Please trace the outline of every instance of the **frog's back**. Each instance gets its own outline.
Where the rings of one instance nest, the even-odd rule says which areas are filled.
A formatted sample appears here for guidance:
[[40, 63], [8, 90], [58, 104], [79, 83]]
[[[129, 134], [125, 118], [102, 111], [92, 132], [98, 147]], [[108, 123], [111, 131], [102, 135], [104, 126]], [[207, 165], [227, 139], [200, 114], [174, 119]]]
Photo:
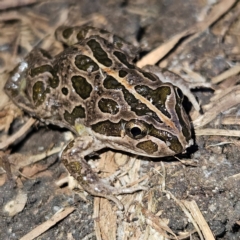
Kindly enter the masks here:
[[[120, 77], [124, 78], [130, 69], [134, 71], [135, 67], [130, 61], [125, 53], [101, 37], [95, 36], [90, 37], [74, 45], [69, 47], [57, 56], [53, 58], [45, 51], [41, 49], [33, 49], [29, 54], [12, 72], [5, 86], [5, 90], [14, 102], [23, 109], [32, 115], [48, 123], [71, 128], [79, 123], [87, 126], [102, 119], [104, 112], [107, 113], [107, 119], [109, 115], [114, 115], [120, 110], [119, 105], [128, 111], [128, 107], [120, 91], [123, 90], [116, 85], [116, 89], [106, 89], [103, 85], [103, 79], [110, 80], [110, 75], [116, 75], [116, 79]], [[114, 100], [118, 99], [118, 105]], [[134, 77], [139, 79], [139, 76]]]
[[[86, 39], [83, 39], [81, 42], [67, 48], [61, 53], [53, 58], [45, 51], [41, 49], [33, 49], [28, 55], [13, 71], [5, 86], [5, 91], [18, 106], [32, 115], [47, 123], [51, 123], [62, 127], [66, 127], [76, 132], [79, 125], [89, 126], [96, 123], [100, 120], [107, 120], [111, 115], [114, 121], [120, 120], [118, 114], [121, 108], [129, 114], [129, 109], [119, 88], [110, 90], [103, 87], [103, 79], [111, 79], [108, 73], [119, 74], [127, 74], [128, 68], [135, 68], [126, 52], [116, 47], [114, 44], [99, 36], [90, 36]], [[97, 30], [91, 29], [93, 34]], [[121, 57], [126, 66], [121, 62]], [[118, 99], [118, 103], [114, 100]]]
[[69, 47], [52, 59], [44, 50], [34, 49], [18, 67], [14, 70], [5, 87], [7, 93], [15, 103], [29, 113], [45, 122], [68, 128], [77, 133], [83, 128], [96, 137], [103, 140], [106, 146], [110, 146], [110, 142], [115, 143], [114, 148], [126, 150], [131, 146], [132, 152], [136, 152], [158, 156], [166, 156], [181, 152], [188, 146], [191, 139], [190, 123], [182, 106], [182, 97], [178, 88], [169, 83], [162, 83], [155, 75], [137, 68], [132, 62], [132, 57], [126, 52], [121, 44], [118, 48], [115, 41], [110, 42], [100, 36], [92, 35]]

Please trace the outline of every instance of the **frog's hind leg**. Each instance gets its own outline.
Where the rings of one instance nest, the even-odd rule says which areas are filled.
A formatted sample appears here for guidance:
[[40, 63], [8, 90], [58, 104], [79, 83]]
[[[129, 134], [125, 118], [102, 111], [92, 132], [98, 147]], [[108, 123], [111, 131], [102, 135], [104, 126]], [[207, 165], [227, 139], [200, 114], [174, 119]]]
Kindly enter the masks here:
[[69, 143], [62, 153], [62, 161], [65, 166], [69, 172], [79, 183], [83, 188], [87, 192], [94, 196], [103, 197], [111, 200], [116, 203], [119, 209], [123, 210], [123, 205], [120, 201], [115, 195], [130, 193], [137, 192], [135, 191], [143, 190], [143, 187], [127, 188], [117, 188], [110, 186], [108, 182], [103, 179], [99, 178], [97, 174], [92, 170], [90, 166], [84, 158], [87, 155], [94, 151], [96, 146], [97, 146], [99, 150], [99, 143], [90, 136], [85, 136], [87, 137], [78, 138]]

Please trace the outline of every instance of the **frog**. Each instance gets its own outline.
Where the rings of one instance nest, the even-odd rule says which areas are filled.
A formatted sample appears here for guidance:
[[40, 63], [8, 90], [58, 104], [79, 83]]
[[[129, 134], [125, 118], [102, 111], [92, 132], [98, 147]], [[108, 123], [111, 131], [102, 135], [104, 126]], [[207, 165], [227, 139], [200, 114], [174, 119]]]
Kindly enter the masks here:
[[75, 138], [62, 151], [61, 160], [68, 171], [77, 181], [85, 191], [94, 196], [106, 198], [116, 203], [120, 210], [124, 207], [116, 195], [131, 193], [142, 188], [116, 188], [93, 171], [86, 158], [102, 149], [107, 148], [147, 157], [156, 158], [171, 156], [184, 152], [193, 143], [191, 131], [191, 122], [183, 106], [183, 100], [184, 96], [180, 88], [170, 81], [182, 78], [166, 69], [147, 68], [139, 69], [133, 61], [141, 50], [116, 35], [107, 31], [89, 26], [59, 26], [55, 33], [56, 39], [64, 44], [66, 48], [56, 56], [51, 56], [46, 50], [39, 48], [34, 48], [18, 65], [11, 73], [4, 87], [6, 93], [16, 105], [32, 116], [47, 124], [51, 124], [68, 129], [75, 134]]

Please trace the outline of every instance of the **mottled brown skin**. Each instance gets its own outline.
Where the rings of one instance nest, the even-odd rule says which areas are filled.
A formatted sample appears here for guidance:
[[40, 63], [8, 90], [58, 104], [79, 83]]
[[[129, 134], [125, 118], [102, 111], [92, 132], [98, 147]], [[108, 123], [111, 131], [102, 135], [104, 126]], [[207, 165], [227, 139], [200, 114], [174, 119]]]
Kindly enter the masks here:
[[[189, 120], [182, 106], [182, 94], [180, 89], [170, 83], [164, 83], [154, 74], [148, 71], [137, 68], [132, 62], [138, 50], [118, 37], [108, 32], [90, 27], [60, 27], [56, 32], [57, 39], [70, 46], [61, 53], [53, 58], [48, 53], [41, 49], [33, 49], [25, 59], [14, 70], [5, 86], [5, 91], [17, 105], [32, 115], [47, 123], [51, 123], [61, 127], [65, 127], [76, 133], [77, 137], [63, 150], [62, 161], [70, 173], [82, 186], [90, 194], [107, 198], [112, 200], [118, 204], [119, 208], [124, 207], [114, 195], [133, 192], [143, 188], [134, 188], [118, 189], [111, 186], [93, 172], [85, 159], [87, 155], [106, 147], [146, 156], [155, 157], [161, 157], [173, 155], [183, 152], [191, 143], [191, 129]], [[168, 71], [159, 69], [162, 78], [172, 76], [179, 78]]]

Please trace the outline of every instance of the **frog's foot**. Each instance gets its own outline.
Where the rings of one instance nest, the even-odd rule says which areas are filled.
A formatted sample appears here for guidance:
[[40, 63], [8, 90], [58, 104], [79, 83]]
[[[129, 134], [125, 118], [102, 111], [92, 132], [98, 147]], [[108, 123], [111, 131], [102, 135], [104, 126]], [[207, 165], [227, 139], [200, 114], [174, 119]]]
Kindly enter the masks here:
[[[149, 188], [142, 186], [126, 187], [125, 186], [120, 188], [112, 187], [113, 189], [111, 190], [113, 195], [118, 195], [134, 193], [134, 192], [147, 190]], [[123, 172], [120, 170], [118, 171], [117, 171], [113, 174], [112, 175], [100, 180], [104, 183], [103, 184], [107, 185], [107, 183], [112, 183], [116, 180], [117, 176], [118, 176]]]
[[143, 187], [119, 188], [112, 187], [105, 179], [100, 179], [96, 173], [92, 170], [90, 166], [84, 158], [84, 157], [89, 150], [89, 147], [95, 150], [93, 146], [97, 144], [92, 137], [86, 137], [83, 139], [78, 138], [71, 142], [69, 144], [64, 150], [62, 154], [62, 161], [65, 166], [71, 175], [78, 181], [85, 191], [89, 193], [94, 196], [103, 197], [107, 199], [111, 200], [116, 203], [119, 209], [123, 210], [123, 205], [118, 198], [114, 195], [126, 194], [131, 193], [142, 190], [147, 189]]

